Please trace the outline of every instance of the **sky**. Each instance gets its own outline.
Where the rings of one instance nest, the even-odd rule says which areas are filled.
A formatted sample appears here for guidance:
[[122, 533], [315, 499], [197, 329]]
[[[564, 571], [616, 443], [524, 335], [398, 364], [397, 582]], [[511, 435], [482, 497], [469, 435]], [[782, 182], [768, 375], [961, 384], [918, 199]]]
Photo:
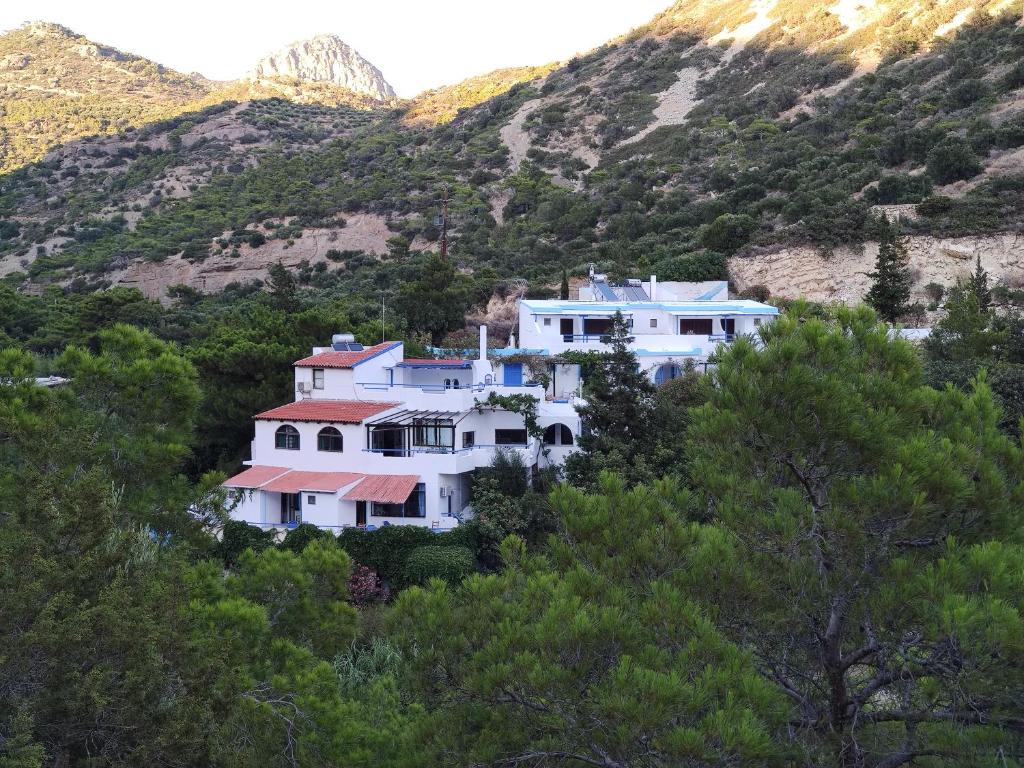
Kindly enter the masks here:
[[542, 64], [569, 58], [643, 24], [671, 4], [671, 0], [439, 0], [337, 0], [333, 3], [314, 0], [174, 0], [167, 2], [140, 2], [136, 0], [0, 0], [0, 30], [11, 30], [32, 19], [60, 23], [96, 42], [114, 46], [183, 72], [197, 72], [216, 80], [238, 79], [261, 57], [291, 42], [322, 33], [336, 33], [382, 71], [401, 97], [410, 97], [428, 88], [452, 83], [502, 67]]

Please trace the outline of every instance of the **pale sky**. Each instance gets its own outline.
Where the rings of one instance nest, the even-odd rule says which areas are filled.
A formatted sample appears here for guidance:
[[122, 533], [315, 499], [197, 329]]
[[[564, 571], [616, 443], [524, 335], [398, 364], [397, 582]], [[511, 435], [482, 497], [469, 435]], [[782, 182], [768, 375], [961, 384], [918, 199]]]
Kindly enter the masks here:
[[670, 4], [671, 0], [439, 0], [338, 0], [331, 2], [312, 0], [172, 0], [165, 2], [130, 0], [0, 0], [0, 30], [10, 30], [31, 19], [57, 22], [89, 38], [153, 60], [171, 68], [223, 80], [240, 78], [260, 57], [293, 41], [325, 32], [337, 34], [379, 68], [401, 97], [410, 97], [427, 88], [451, 83], [501, 67], [545, 64], [585, 51], [645, 23]]

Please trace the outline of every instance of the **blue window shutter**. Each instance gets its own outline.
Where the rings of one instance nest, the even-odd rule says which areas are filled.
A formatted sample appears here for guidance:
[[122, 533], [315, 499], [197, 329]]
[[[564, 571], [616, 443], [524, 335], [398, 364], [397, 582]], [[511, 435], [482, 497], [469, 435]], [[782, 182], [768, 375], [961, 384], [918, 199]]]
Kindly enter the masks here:
[[503, 367], [504, 378], [503, 382], [505, 386], [521, 386], [523, 383], [523, 363], [505, 363]]

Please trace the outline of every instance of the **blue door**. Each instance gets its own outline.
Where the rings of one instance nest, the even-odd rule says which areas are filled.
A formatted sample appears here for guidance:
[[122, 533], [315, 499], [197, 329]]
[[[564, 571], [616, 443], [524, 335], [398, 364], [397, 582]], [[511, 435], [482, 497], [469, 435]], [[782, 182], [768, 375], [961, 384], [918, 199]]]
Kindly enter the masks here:
[[523, 363], [507, 363], [503, 365], [503, 382], [505, 386], [521, 386], [523, 383]]

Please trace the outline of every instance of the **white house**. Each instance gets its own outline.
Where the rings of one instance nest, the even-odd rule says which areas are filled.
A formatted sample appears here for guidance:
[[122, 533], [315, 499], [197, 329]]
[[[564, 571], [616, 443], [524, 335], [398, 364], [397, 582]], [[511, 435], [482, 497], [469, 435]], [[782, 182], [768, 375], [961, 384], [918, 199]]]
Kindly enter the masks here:
[[[717, 345], [754, 331], [777, 314], [777, 309], [754, 301], [728, 300], [725, 283], [643, 283], [636, 281], [615, 288], [597, 274], [577, 301], [520, 300], [519, 346], [487, 350], [487, 327], [481, 327], [479, 351], [459, 358], [409, 359], [399, 341], [364, 347], [345, 334], [294, 364], [295, 401], [256, 415], [249, 468], [224, 483], [240, 497], [232, 517], [265, 527], [288, 527], [304, 521], [326, 528], [411, 524], [446, 530], [472, 514], [469, 496], [471, 473], [491, 463], [498, 448], [518, 452], [527, 467], [559, 466], [575, 447], [581, 424], [576, 408], [581, 401], [580, 367], [559, 357], [567, 351], [602, 351], [616, 311], [632, 323], [633, 352], [656, 384], [678, 376], [687, 360], [704, 362]], [[541, 438], [530, 435], [522, 414], [482, 405], [492, 395], [530, 394], [536, 399]]]

